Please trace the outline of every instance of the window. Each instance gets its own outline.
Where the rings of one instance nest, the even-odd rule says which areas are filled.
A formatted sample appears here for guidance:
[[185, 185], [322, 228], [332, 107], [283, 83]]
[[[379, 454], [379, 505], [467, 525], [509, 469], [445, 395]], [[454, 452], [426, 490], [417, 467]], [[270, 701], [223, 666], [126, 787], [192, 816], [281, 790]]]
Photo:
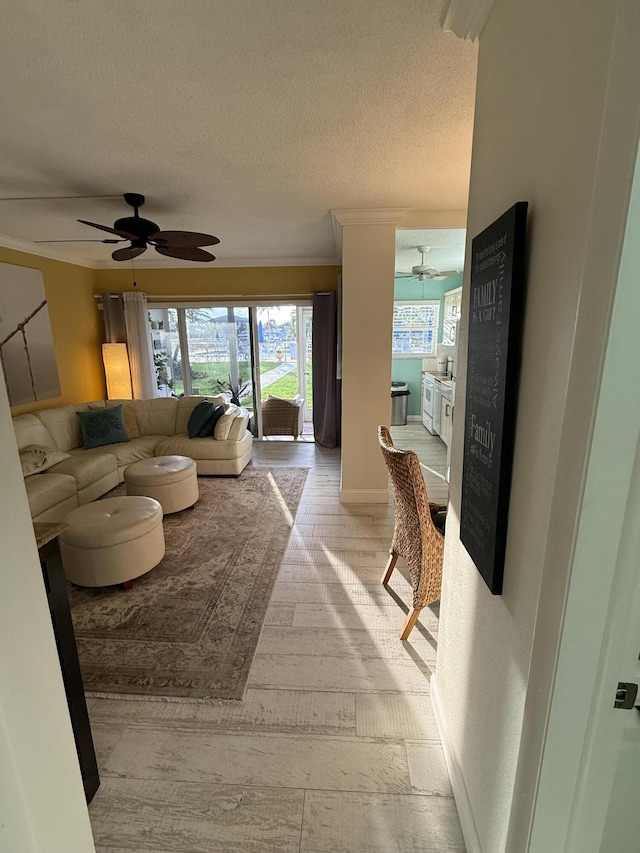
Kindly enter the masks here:
[[443, 345], [451, 346], [455, 345], [457, 325], [460, 318], [462, 298], [462, 288], [457, 288], [444, 294], [443, 336], [442, 341]]
[[436, 349], [440, 303], [435, 300], [425, 302], [395, 302], [393, 316], [393, 332], [392, 355], [397, 356], [421, 357], [435, 354]]
[[212, 396], [220, 393], [219, 380], [226, 387], [231, 383], [242, 390], [241, 403], [251, 408], [253, 403], [251, 379], [249, 334], [249, 309], [245, 307], [210, 306], [182, 308], [150, 308], [149, 315], [151, 338], [160, 396], [188, 394]]

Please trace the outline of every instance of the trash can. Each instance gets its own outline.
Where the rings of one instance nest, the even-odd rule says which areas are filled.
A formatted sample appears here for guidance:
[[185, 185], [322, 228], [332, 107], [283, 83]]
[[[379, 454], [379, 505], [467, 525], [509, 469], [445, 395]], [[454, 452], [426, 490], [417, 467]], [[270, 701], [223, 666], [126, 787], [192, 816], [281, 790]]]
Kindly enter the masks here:
[[408, 398], [410, 391], [407, 384], [403, 382], [392, 381], [391, 386], [391, 425], [407, 425], [407, 410]]

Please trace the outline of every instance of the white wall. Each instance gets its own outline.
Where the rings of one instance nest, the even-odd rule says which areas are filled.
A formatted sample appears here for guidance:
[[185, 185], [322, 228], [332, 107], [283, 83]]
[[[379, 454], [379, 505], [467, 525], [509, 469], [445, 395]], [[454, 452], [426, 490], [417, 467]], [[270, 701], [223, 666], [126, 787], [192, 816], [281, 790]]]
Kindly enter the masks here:
[[0, 447], [2, 451], [2, 475], [0, 481], [0, 540], [2, 544], [0, 568], [0, 850], [15, 853], [92, 853], [94, 848], [74, 741], [44, 587], [14, 436], [4, 382], [0, 378]]
[[[616, 8], [631, 2], [498, 0], [480, 40], [477, 98], [468, 221], [468, 241], [519, 199], [529, 201], [527, 285], [523, 354], [503, 596], [492, 597], [458, 538], [464, 414], [464, 370], [461, 366], [454, 422], [450, 515], [447, 530], [437, 671], [434, 687], [461, 775], [458, 791], [470, 807], [469, 836], [474, 848], [489, 853], [525, 851], [570, 564], [621, 237], [636, 146], [637, 81], [618, 76], [612, 88], [610, 57]], [[465, 275], [461, 361], [465, 360], [467, 339], [468, 271]]]

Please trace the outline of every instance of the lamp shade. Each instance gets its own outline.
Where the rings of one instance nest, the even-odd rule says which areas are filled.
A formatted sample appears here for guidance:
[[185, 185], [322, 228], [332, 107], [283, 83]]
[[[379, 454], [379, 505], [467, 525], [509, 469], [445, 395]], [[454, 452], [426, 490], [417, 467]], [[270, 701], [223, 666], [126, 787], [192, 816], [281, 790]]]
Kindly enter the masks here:
[[108, 399], [132, 399], [132, 387], [129, 362], [126, 343], [106, 343], [101, 346], [105, 371]]

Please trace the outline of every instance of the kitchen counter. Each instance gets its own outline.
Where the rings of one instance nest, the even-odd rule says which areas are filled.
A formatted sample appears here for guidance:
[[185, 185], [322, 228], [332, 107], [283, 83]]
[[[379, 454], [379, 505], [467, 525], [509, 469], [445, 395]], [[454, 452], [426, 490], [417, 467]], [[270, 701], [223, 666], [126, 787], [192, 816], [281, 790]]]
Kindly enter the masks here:
[[452, 376], [448, 373], [440, 373], [432, 371], [426, 370], [422, 370], [421, 373], [423, 375], [427, 374], [439, 380], [450, 380]]

